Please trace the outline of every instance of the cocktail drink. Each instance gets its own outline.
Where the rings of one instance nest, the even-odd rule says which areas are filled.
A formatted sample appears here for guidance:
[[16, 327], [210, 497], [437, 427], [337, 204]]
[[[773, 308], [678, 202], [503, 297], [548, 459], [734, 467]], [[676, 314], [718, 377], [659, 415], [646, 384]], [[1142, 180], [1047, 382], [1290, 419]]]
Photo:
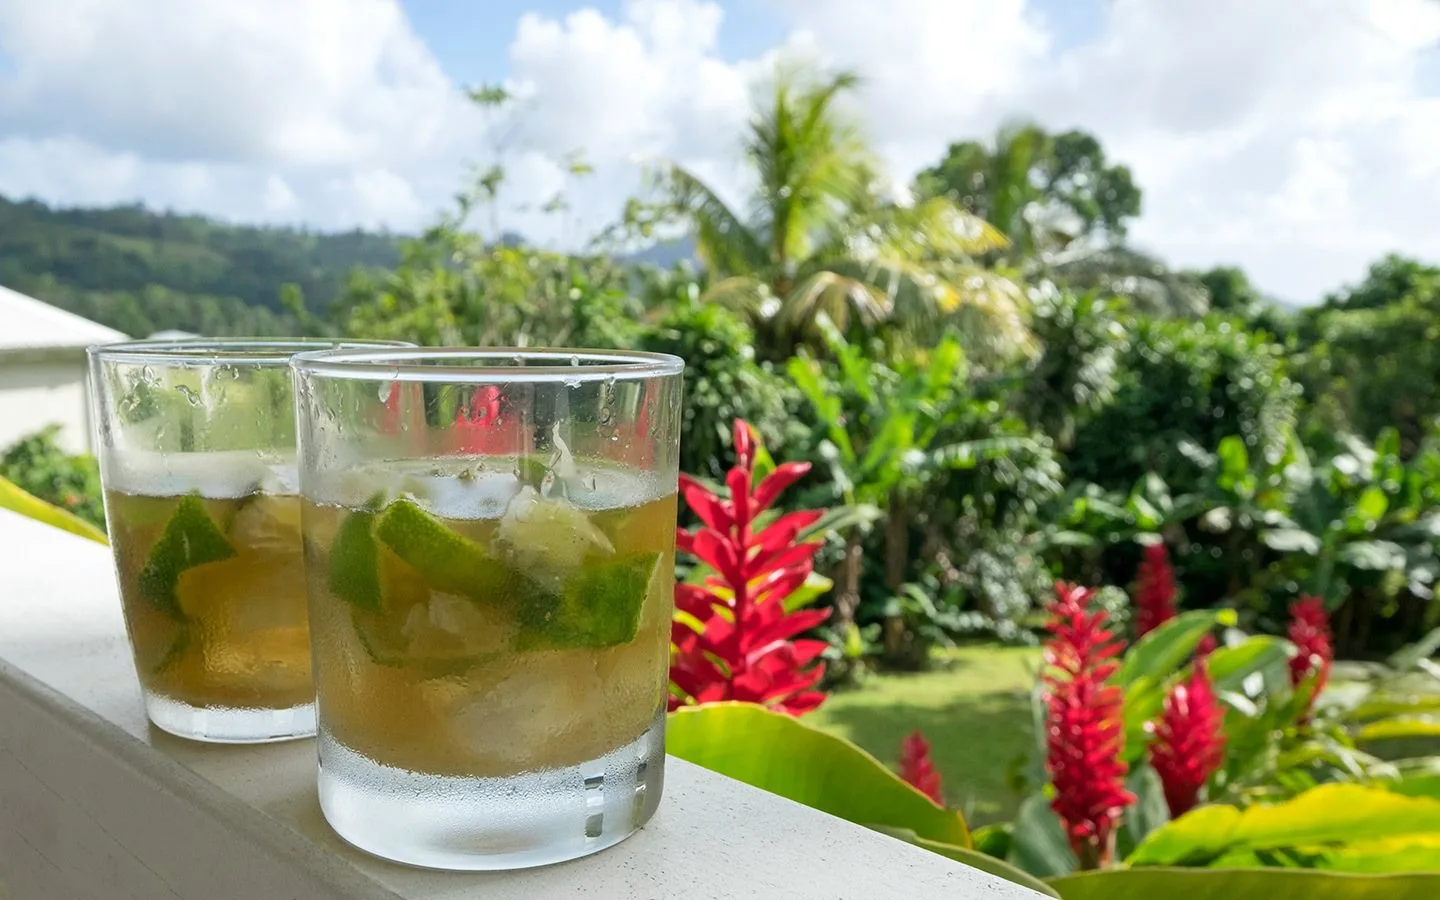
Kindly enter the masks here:
[[402, 862], [442, 868], [503, 868], [546, 863], [594, 852], [624, 838], [651, 816], [660, 795], [673, 585], [681, 362], [672, 358], [588, 351], [337, 351], [297, 357], [304, 529], [319, 712], [320, 796], [325, 815], [341, 835], [361, 848]]
[[187, 737], [220, 742], [255, 742], [304, 736], [314, 733], [313, 687], [289, 359], [296, 350], [338, 346], [330, 342], [246, 341], [130, 342], [91, 349], [93, 390], [108, 527], [127, 626], [149, 717], [159, 728]]

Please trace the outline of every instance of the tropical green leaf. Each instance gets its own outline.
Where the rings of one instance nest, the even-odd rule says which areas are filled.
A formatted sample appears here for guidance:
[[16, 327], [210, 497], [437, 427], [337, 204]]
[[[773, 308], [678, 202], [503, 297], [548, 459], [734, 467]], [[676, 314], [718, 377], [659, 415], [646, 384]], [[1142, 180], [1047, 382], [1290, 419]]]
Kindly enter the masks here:
[[1010, 851], [1006, 861], [1035, 876], [1043, 878], [1068, 874], [1078, 869], [1078, 861], [1070, 846], [1061, 821], [1050, 807], [1049, 802], [1042, 794], [1033, 793], [1023, 801], [1018, 811], [1012, 832]]
[[748, 703], [720, 703], [684, 708], [669, 715], [665, 747], [669, 754], [858, 824], [908, 829], [922, 838], [965, 847], [972, 843], [963, 815], [937, 805], [855, 744], [805, 725], [801, 720]]
[[1313, 556], [1319, 553], [1322, 545], [1320, 539], [1309, 532], [1299, 528], [1275, 528], [1262, 531], [1258, 534], [1261, 542], [1270, 549], [1284, 553], [1297, 552]]
[[1130, 865], [1206, 865], [1231, 852], [1273, 850], [1436, 833], [1440, 831], [1440, 801], [1351, 784], [1324, 784], [1282, 804], [1253, 806], [1243, 811], [1233, 806], [1204, 806], [1151, 833], [1127, 861]]
[[1221, 626], [1233, 626], [1237, 620], [1233, 609], [1191, 611], [1181, 614], [1143, 636], [1125, 653], [1123, 661], [1115, 677], [1115, 682], [1124, 687], [1142, 676], [1162, 676], [1175, 673], [1192, 657], [1196, 647], [1206, 634]]
[[975, 849], [988, 855], [1003, 859], [1007, 856], [1011, 845], [1012, 827], [1011, 823], [1004, 823], [985, 826], [974, 830], [972, 836]]
[[1378, 876], [1342, 874], [1290, 869], [1210, 870], [1146, 868], [1077, 874], [1049, 881], [1065, 900], [1431, 900], [1440, 895], [1440, 873]]
[[1350, 718], [1361, 722], [1400, 716], [1425, 716], [1433, 714], [1440, 714], [1440, 694], [1431, 693], [1400, 696], [1387, 694], [1368, 697], [1351, 711]]
[[1235, 436], [1229, 436], [1221, 440], [1217, 453], [1220, 464], [1220, 480], [1223, 487], [1232, 489], [1249, 474], [1249, 453], [1242, 438]]
[[1356, 541], [1343, 545], [1339, 555], [1340, 560], [1356, 568], [1371, 571], [1403, 570], [1406, 563], [1406, 556], [1404, 548], [1392, 542], [1386, 541]]
[[876, 830], [1003, 879], [1028, 888], [1042, 895], [1058, 899], [1060, 895], [1041, 880], [999, 858], [978, 850], [921, 838], [909, 830], [880, 826], [870, 826]]
[[1394, 653], [1387, 661], [1387, 665], [1396, 670], [1402, 672], [1412, 669], [1422, 660], [1428, 659], [1440, 650], [1440, 626], [1433, 629], [1419, 640], [1402, 648]]
[[1162, 782], [1154, 769], [1148, 763], [1134, 767], [1125, 785], [1136, 796], [1136, 802], [1124, 812], [1122, 838], [1129, 849], [1135, 847], [1150, 833], [1171, 820]]
[[796, 540], [803, 541], [813, 540], [832, 533], [843, 534], [853, 528], [867, 526], [883, 517], [884, 513], [880, 508], [872, 504], [850, 504], [831, 507], [811, 526], [799, 533]]
[[1210, 654], [1206, 661], [1208, 671], [1217, 690], [1224, 692], [1240, 691], [1245, 680], [1252, 674], [1272, 667], [1285, 665], [1290, 655], [1289, 643], [1282, 639], [1269, 636], [1251, 636], [1236, 646], [1218, 648]]
[[1360, 728], [1355, 735], [1355, 739], [1360, 742], [1369, 742], [1383, 740], [1440, 737], [1440, 717], [1398, 716], [1368, 723]]
[[1384, 786], [1393, 792], [1409, 796], [1428, 797], [1440, 801], [1440, 755], [1399, 761], [1395, 765], [1399, 778], [1398, 782], [1386, 783]]
[[1440, 834], [1432, 834], [1356, 842], [1339, 846], [1325, 845], [1290, 848], [1280, 852], [1243, 850], [1225, 854], [1210, 867], [1219, 869], [1276, 867], [1313, 869], [1338, 872], [1381, 874], [1440, 870]]
[[66, 510], [48, 503], [28, 493], [4, 477], [0, 477], [0, 509], [7, 509], [32, 519], [106, 545], [108, 540], [104, 532]]
[[1383, 489], [1372, 485], [1363, 492], [1356, 502], [1353, 508], [1353, 515], [1361, 526], [1370, 526], [1377, 522], [1384, 517], [1389, 505], [1388, 499]]
[[817, 572], [811, 571], [802, 585], [784, 599], [783, 605], [786, 612], [793, 612], [811, 604], [833, 588], [833, 581]]

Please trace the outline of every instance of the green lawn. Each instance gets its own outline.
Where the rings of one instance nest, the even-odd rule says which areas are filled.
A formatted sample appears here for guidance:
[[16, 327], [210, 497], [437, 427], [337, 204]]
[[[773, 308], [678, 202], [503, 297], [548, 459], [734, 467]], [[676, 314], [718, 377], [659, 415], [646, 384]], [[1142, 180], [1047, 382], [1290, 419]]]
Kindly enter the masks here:
[[1039, 658], [1038, 649], [976, 644], [938, 654], [935, 670], [916, 674], [889, 673], [870, 675], [859, 687], [832, 694], [817, 711], [806, 716], [807, 723], [852, 740], [890, 766], [895, 765], [901, 740], [913, 730], [920, 729], [932, 744], [932, 758], [942, 777], [947, 804], [962, 809], [973, 825], [1013, 818], [1018, 800], [1006, 786], [1006, 774], [1012, 759], [1033, 749], [1029, 696]]

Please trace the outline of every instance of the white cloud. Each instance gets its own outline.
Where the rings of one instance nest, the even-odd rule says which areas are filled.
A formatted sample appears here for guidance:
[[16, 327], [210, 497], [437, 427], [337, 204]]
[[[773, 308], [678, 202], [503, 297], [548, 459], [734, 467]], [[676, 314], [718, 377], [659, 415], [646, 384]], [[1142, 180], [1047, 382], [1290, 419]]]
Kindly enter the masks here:
[[[416, 221], [416, 191], [453, 190], [460, 158], [482, 132], [480, 118], [449, 81], [392, 0], [249, 0], [243, 3], [197, 3], [181, 0], [81, 0], [44, 4], [20, 0], [0, 0], [0, 153], [25, 169], [0, 168], [0, 188], [80, 203], [137, 199], [247, 218], [293, 215], [326, 225]], [[393, 170], [406, 170], [415, 183], [397, 187]]]
[[[991, 134], [1003, 120], [1028, 115], [1053, 128], [1082, 127], [1097, 134], [1112, 158], [1131, 165], [1146, 197], [1134, 238], [1182, 265], [1239, 262], [1269, 291], [1304, 301], [1359, 275], [1368, 261], [1391, 249], [1440, 258], [1440, 234], [1429, 221], [1440, 200], [1440, 97], [1421, 78], [1421, 61], [1440, 42], [1440, 4], [1430, 0], [1311, 0], [1302, 6], [1265, 0], [1113, 0], [1095, 37], [1078, 46], [1057, 36], [1026, 0], [780, 0], [771, 7], [789, 31], [784, 43], [759, 59], [725, 60], [719, 53], [724, 4], [707, 0], [629, 0], [616, 18], [585, 8], [563, 16], [521, 15], [510, 46], [508, 84], [522, 100], [513, 116], [491, 125], [459, 95], [393, 0], [261, 0], [225, 4], [164, 0], [76, 0], [53, 4], [0, 0], [0, 179], [0, 190], [81, 203], [136, 199], [241, 218], [414, 228], [447, 201], [457, 186], [463, 163], [498, 141], [507, 146], [508, 200], [502, 224], [545, 240], [572, 245], [610, 219], [637, 182], [636, 160], [677, 157], [734, 192], [741, 179], [736, 151], [747, 113], [751, 82], [778, 52], [803, 53], [862, 72], [866, 85], [853, 102], [900, 179], [936, 160], [950, 141]], [[596, 175], [573, 183], [555, 161], [578, 148], [597, 166]], [[573, 208], [558, 220], [535, 211], [563, 188]]]

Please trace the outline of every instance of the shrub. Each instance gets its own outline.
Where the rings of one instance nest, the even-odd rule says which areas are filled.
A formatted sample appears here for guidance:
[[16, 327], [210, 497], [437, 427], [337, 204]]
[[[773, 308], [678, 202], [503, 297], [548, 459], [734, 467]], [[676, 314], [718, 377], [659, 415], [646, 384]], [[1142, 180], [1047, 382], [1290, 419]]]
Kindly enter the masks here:
[[1165, 479], [1176, 494], [1192, 491], [1200, 479], [1192, 463], [1176, 450], [1183, 441], [1211, 449], [1225, 437], [1238, 434], [1254, 452], [1272, 456], [1283, 450], [1289, 427], [1294, 423], [1299, 392], [1287, 375], [1282, 349], [1262, 335], [1246, 332], [1239, 321], [1212, 315], [1200, 320], [1137, 320], [1132, 324], [1128, 347], [1122, 356], [1118, 390], [1109, 405], [1079, 427], [1067, 469], [1073, 477], [1093, 482], [1109, 490], [1128, 490], [1140, 477], [1153, 472]]
[[105, 527], [103, 501], [97, 462], [87, 454], [74, 455], [66, 453], [56, 442], [59, 426], [55, 425], [20, 439], [0, 453], [0, 475], [34, 496], [60, 507], [101, 528]]

